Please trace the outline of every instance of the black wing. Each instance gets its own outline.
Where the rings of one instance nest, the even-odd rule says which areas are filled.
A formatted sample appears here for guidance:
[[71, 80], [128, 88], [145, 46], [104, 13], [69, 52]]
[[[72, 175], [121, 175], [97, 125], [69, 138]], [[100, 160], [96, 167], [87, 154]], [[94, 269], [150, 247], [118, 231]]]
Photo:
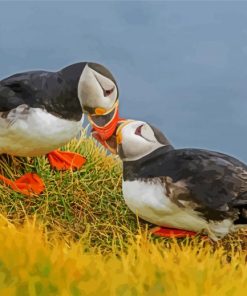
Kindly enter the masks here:
[[63, 79], [59, 72], [35, 71], [28, 72], [17, 74], [0, 81], [0, 112], [8, 112], [22, 104], [35, 108], [41, 108], [45, 109], [56, 116], [66, 119], [79, 121], [82, 116], [82, 111], [80, 103], [77, 97], [77, 88], [74, 81], [70, 83]]
[[47, 80], [47, 76], [50, 75], [49, 72], [41, 71], [35, 71], [29, 72], [16, 74], [0, 81], [0, 112], [7, 112], [23, 104], [33, 107], [37, 106], [42, 105], [42, 97], [41, 90], [44, 94], [45, 86], [45, 81]]
[[[233, 209], [247, 206], [247, 166], [238, 160], [230, 156], [220, 153], [197, 149], [182, 149], [180, 150], [173, 150], [166, 153], [149, 164], [151, 173], [150, 177], [164, 177], [172, 184], [178, 185], [181, 194], [177, 196], [178, 201], [189, 202], [193, 202], [196, 210], [200, 211], [207, 217], [213, 219], [222, 218], [239, 212]], [[140, 177], [148, 176], [145, 168], [140, 170]]]

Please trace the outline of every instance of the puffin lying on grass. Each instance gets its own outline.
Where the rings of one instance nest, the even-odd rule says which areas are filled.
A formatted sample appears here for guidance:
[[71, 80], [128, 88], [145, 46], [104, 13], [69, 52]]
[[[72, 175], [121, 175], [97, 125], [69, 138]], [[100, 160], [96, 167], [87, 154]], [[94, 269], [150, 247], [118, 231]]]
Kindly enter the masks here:
[[221, 153], [198, 149], [175, 149], [161, 132], [156, 128], [144, 122], [138, 121], [126, 121], [120, 125], [116, 133], [118, 148], [118, 153], [123, 162], [123, 193], [126, 203], [131, 210], [145, 220], [157, 225], [170, 228], [157, 228], [155, 233], [162, 236], [170, 236], [179, 237], [187, 235], [192, 236], [199, 232], [207, 234], [211, 239], [215, 241], [229, 233], [235, 231], [241, 227], [247, 227], [247, 166], [235, 158]]
[[[69, 66], [57, 72], [39, 71], [31, 71], [13, 75], [0, 81], [0, 153], [16, 156], [37, 156], [47, 154], [51, 167], [59, 170], [78, 169], [87, 161], [84, 157], [75, 153], [55, 150], [74, 138], [81, 131], [83, 120], [83, 111], [89, 114], [92, 124], [96, 123], [94, 131], [95, 137], [98, 137], [101, 142], [110, 137], [115, 128], [118, 121], [118, 90], [116, 82], [112, 74], [104, 66], [94, 63], [81, 62]], [[27, 195], [38, 194], [44, 190], [44, 183], [37, 175], [28, 173], [15, 181], [10, 180], [0, 174], [0, 179], [15, 190]]]

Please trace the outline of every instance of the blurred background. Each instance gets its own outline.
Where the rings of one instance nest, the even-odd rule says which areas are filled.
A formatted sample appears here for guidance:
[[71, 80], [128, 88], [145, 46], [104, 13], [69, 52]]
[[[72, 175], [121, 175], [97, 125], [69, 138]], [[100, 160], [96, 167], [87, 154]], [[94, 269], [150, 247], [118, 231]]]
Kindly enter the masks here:
[[161, 129], [176, 147], [198, 147], [221, 151], [235, 156], [247, 162], [247, 2], [228, 1], [124, 2], [115, 2], [42, 1], [28, 2], [18, 1], [0, 1], [0, 79], [18, 72], [34, 69], [56, 70], [78, 61], [93, 61], [101, 63], [110, 69], [117, 80], [120, 90], [121, 116], [148, 121]]

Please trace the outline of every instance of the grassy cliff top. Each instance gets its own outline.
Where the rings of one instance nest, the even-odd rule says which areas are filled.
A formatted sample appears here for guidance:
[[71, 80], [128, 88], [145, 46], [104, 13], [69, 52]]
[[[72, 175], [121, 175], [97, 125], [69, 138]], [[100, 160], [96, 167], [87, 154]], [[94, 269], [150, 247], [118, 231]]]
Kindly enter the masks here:
[[62, 149], [78, 152], [87, 157], [87, 164], [77, 172], [60, 172], [52, 171], [46, 157], [22, 158], [2, 157], [0, 161], [1, 173], [10, 178], [16, 178], [27, 172], [36, 172], [42, 177], [46, 185], [46, 191], [39, 196], [27, 197], [17, 193], [5, 186], [0, 185], [0, 295], [142, 295], [230, 295], [243, 295], [247, 289], [246, 238], [242, 233], [226, 237], [222, 242], [216, 243], [201, 241], [197, 238], [185, 240], [152, 239], [146, 230], [150, 225], [136, 218], [125, 205], [121, 191], [121, 163], [116, 156], [107, 155], [104, 149], [98, 146], [94, 140], [83, 135], [79, 141], [75, 140]]

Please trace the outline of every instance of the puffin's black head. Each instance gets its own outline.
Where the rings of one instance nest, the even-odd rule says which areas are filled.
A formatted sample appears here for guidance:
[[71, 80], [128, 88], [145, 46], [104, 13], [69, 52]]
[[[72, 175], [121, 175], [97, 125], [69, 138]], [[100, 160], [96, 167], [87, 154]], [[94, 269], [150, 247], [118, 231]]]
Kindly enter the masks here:
[[118, 146], [118, 153], [121, 159], [127, 161], [132, 161], [140, 159], [148, 155], [161, 147], [171, 145], [167, 138], [163, 134], [161, 131], [149, 124], [141, 121], [127, 120], [120, 125], [116, 133], [116, 135]]
[[104, 115], [112, 111], [115, 107], [118, 102], [118, 89], [117, 84], [113, 76], [110, 71], [103, 66], [99, 64], [88, 62], [83, 69], [82, 73], [79, 80], [78, 87], [78, 96], [80, 100], [83, 110], [91, 115]]

